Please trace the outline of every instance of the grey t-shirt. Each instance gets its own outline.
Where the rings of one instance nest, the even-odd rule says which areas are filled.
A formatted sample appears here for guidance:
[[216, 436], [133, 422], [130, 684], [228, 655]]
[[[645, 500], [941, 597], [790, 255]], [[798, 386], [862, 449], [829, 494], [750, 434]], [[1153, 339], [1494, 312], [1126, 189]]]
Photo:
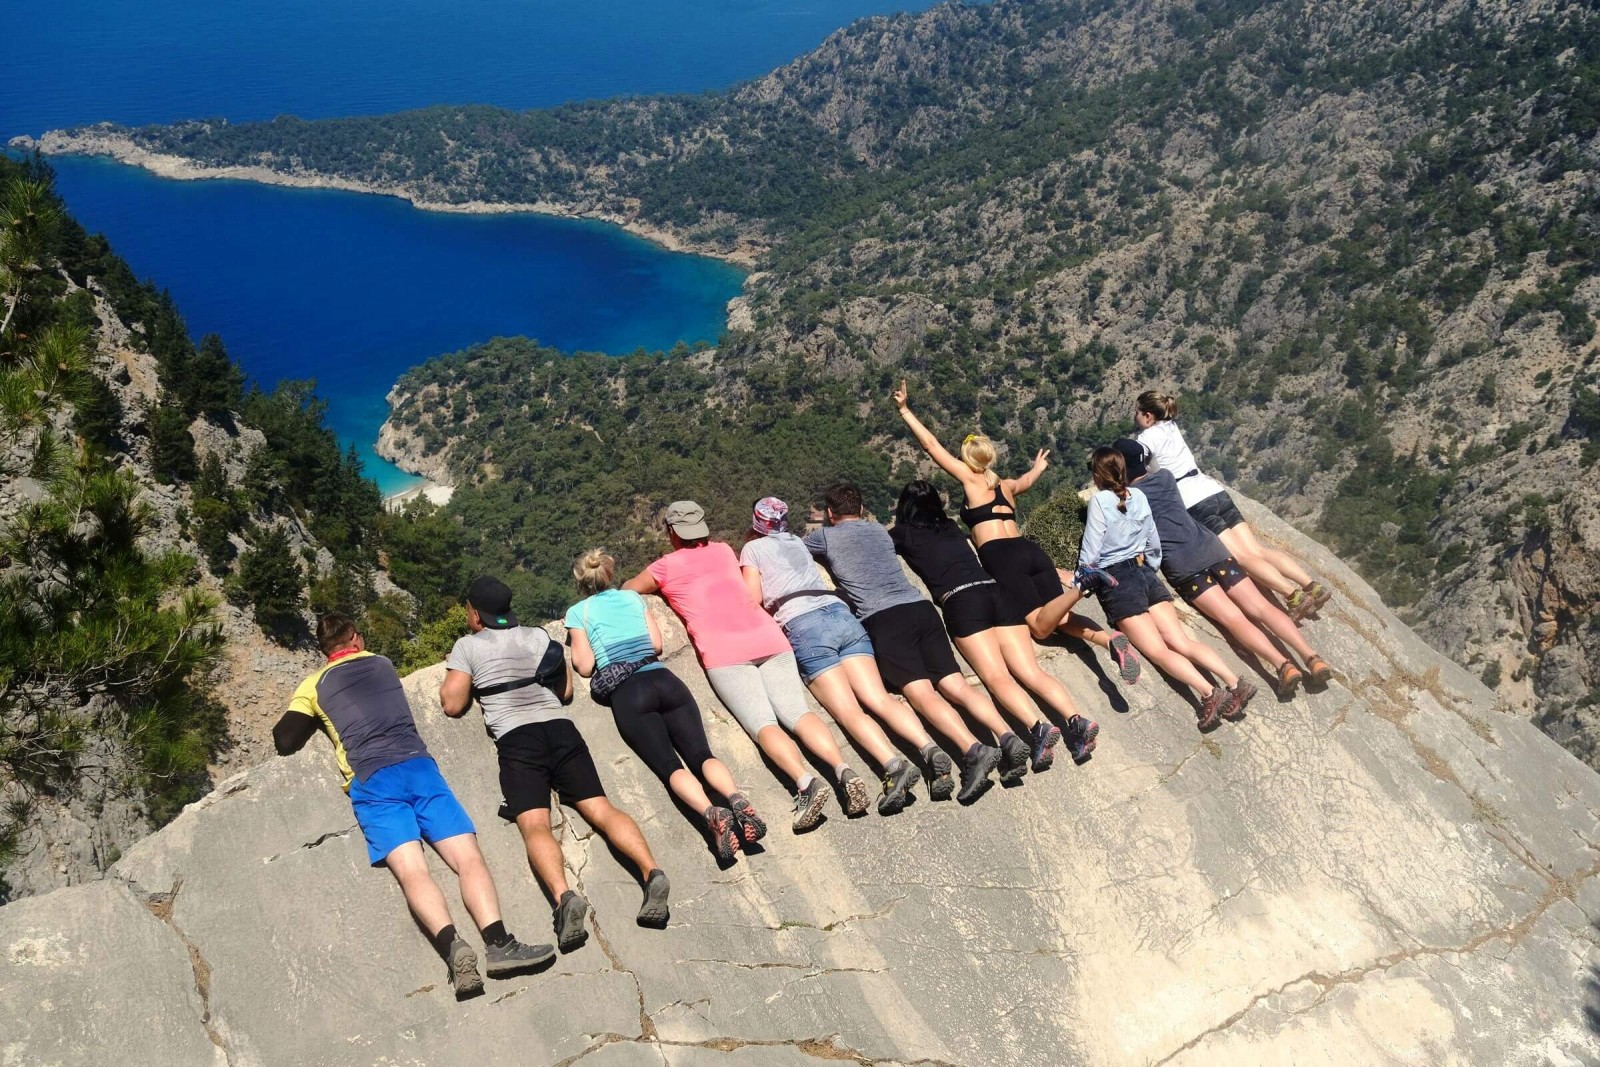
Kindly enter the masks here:
[[826, 566], [858, 617], [864, 619], [889, 607], [921, 601], [923, 597], [905, 576], [888, 531], [876, 522], [868, 519], [853, 519], [810, 532], [804, 538], [804, 546]]
[[1145, 495], [1161, 541], [1161, 570], [1170, 579], [1177, 579], [1198, 573], [1225, 560], [1230, 553], [1217, 536], [1194, 520], [1183, 505], [1180, 488], [1172, 472], [1164, 469], [1149, 473], [1134, 484]]
[[[786, 596], [808, 590], [825, 590], [827, 586], [805, 545], [791, 532], [772, 534], [753, 539], [743, 546], [739, 559], [741, 567], [752, 567], [760, 571], [762, 582], [762, 606], [771, 613], [774, 602]], [[782, 604], [772, 615], [781, 626], [808, 612], [839, 602], [831, 595], [796, 596]]]
[[[446, 668], [469, 674], [476, 689], [534, 677], [550, 650], [561, 651], [542, 627], [520, 626], [508, 629], [485, 629], [458, 639], [446, 660]], [[487, 727], [496, 740], [522, 725], [570, 718], [558, 697], [543, 685], [534, 684], [507, 692], [479, 698]]]

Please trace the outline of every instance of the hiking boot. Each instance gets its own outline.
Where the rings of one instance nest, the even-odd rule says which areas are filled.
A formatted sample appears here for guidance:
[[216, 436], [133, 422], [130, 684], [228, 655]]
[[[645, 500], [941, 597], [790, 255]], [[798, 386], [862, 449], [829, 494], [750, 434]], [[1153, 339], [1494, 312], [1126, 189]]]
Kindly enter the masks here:
[[719, 861], [732, 862], [741, 846], [740, 834], [737, 830], [733, 811], [724, 807], [713, 807], [707, 819], [707, 824], [712, 836], [713, 850]]
[[527, 945], [513, 938], [500, 945], [490, 944], [486, 946], [486, 972], [490, 978], [505, 978], [539, 969], [554, 961], [556, 954], [555, 948], [548, 944]]
[[1306, 665], [1311, 680], [1319, 685], [1325, 685], [1333, 678], [1333, 670], [1329, 664], [1318, 655], [1313, 654]]
[[1319, 581], [1314, 580], [1306, 589], [1311, 598], [1312, 604], [1311, 611], [1318, 611], [1328, 603], [1333, 598], [1333, 592]]
[[942, 748], [936, 748], [929, 759], [927, 771], [929, 796], [931, 800], [938, 801], [949, 800], [955, 791], [955, 785], [952, 777], [953, 762], [948, 754]]
[[844, 808], [847, 817], [856, 817], [862, 815], [867, 811], [870, 801], [870, 793], [866, 783], [854, 770], [847, 767], [840, 773], [840, 784], [844, 791], [846, 800]]
[[996, 768], [1001, 761], [1001, 750], [992, 746], [985, 745], [980, 742], [969, 752], [962, 771], [962, 786], [957, 798], [960, 803], [969, 804], [975, 801], [993, 784], [989, 776]]
[[902, 766], [892, 774], [886, 774], [883, 780], [883, 793], [876, 809], [880, 815], [892, 815], [903, 810], [915, 801], [915, 794], [911, 791], [922, 775], [909, 761], [902, 760]]
[[1303, 673], [1290, 661], [1286, 661], [1278, 670], [1275, 685], [1276, 694], [1280, 701], [1292, 700], [1303, 679]]
[[449, 972], [449, 978], [457, 1000], [464, 1000], [481, 994], [484, 988], [483, 979], [478, 971], [478, 958], [469, 944], [458, 937], [451, 943], [447, 961]]
[[1011, 784], [1021, 781], [1027, 772], [1031, 754], [1029, 744], [1013, 732], [1001, 741], [1002, 758], [999, 767], [999, 779], [1002, 784]]
[[804, 789], [796, 793], [793, 803], [792, 830], [797, 833], [809, 830], [818, 825], [825, 817], [823, 811], [828, 795], [827, 787], [821, 779], [814, 776], [810, 784]]
[[1244, 708], [1257, 692], [1257, 687], [1248, 679], [1242, 677], [1228, 692], [1228, 699], [1220, 710], [1221, 717], [1233, 723], [1244, 719]]
[[1141, 673], [1141, 659], [1127, 637], [1119, 631], [1113, 631], [1110, 640], [1110, 651], [1117, 663], [1122, 681], [1126, 684], [1133, 684], [1138, 681]]
[[644, 889], [644, 896], [636, 920], [638, 925], [651, 928], [665, 928], [670, 915], [668, 903], [670, 884], [665, 872], [657, 868], [648, 875]]
[[754, 844], [762, 839], [767, 834], [767, 825], [748, 801], [739, 793], [730, 798], [730, 807], [733, 815], [735, 831], [741, 839], [742, 847]]
[[1214, 687], [1212, 691], [1202, 700], [1200, 709], [1197, 714], [1197, 727], [1202, 732], [1208, 732], [1216, 728], [1219, 724], [1219, 717], [1221, 709], [1229, 699], [1228, 691], [1222, 687]]
[[1301, 623], [1314, 609], [1314, 601], [1311, 595], [1304, 590], [1298, 588], [1287, 597], [1285, 603], [1292, 622]]
[[562, 896], [553, 912], [553, 926], [559, 948], [563, 953], [574, 951], [585, 943], [588, 937], [585, 921], [589, 908], [588, 902], [578, 893], [569, 889]]
[[1055, 745], [1062, 739], [1062, 731], [1051, 723], [1040, 721], [1030, 728], [1031, 769], [1036, 774], [1049, 769], [1053, 765]]
[[1112, 576], [1106, 571], [1098, 567], [1086, 565], [1077, 568], [1073, 575], [1071, 584], [1085, 595], [1090, 595], [1104, 588], [1114, 588], [1119, 584], [1117, 579]]
[[1064, 736], [1074, 763], [1080, 765], [1088, 761], [1097, 743], [1098, 723], [1075, 715], [1069, 721]]

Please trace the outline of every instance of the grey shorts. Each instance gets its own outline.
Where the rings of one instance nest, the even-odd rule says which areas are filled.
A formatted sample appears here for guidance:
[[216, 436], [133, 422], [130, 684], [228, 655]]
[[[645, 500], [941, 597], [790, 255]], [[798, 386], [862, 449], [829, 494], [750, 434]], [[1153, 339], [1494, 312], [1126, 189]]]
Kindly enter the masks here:
[[749, 735], [754, 738], [766, 727], [780, 725], [792, 732], [809, 709], [806, 702], [806, 691], [799, 674], [795, 654], [791, 651], [774, 655], [758, 661], [707, 669], [706, 674], [713, 691]]

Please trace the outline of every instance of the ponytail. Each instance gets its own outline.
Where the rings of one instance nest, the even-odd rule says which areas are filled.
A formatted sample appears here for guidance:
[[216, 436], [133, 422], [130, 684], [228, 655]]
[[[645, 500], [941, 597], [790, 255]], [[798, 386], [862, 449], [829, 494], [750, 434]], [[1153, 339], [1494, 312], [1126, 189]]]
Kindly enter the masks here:
[[1178, 402], [1175, 397], [1153, 390], [1147, 390], [1139, 395], [1136, 402], [1137, 410], [1151, 416], [1157, 421], [1168, 421], [1176, 418], [1178, 413]]
[[993, 443], [988, 437], [978, 434], [970, 434], [964, 440], [961, 449], [961, 456], [965, 465], [975, 473], [983, 475], [988, 487], [993, 488], [998, 485], [1000, 478], [991, 468], [997, 457]]
[[1090, 461], [1090, 467], [1095, 485], [1098, 489], [1111, 491], [1118, 497], [1118, 511], [1126, 514], [1129, 495], [1126, 466], [1123, 456], [1115, 449], [1105, 445], [1096, 449]]

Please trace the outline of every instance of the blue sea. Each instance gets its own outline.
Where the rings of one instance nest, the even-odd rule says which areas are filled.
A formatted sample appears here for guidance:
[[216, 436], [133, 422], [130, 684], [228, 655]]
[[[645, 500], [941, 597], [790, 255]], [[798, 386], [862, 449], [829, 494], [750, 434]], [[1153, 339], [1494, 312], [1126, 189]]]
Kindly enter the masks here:
[[[607, 225], [520, 215], [466, 216], [423, 212], [391, 198], [224, 181], [176, 182], [100, 159], [57, 158], [58, 187], [80, 222], [105, 234], [138, 273], [171, 290], [195, 335], [217, 331], [251, 377], [268, 386], [286, 378], [316, 378], [334, 429], [361, 452], [370, 474], [390, 493], [416, 481], [371, 453], [387, 391], [401, 372], [423, 360], [499, 334], [525, 334], [560, 348], [618, 353], [718, 338], [743, 273], [718, 261], [668, 252]], [[755, 77], [811, 49], [832, 31], [864, 15], [932, 6], [927, 0], [745, 0], [614, 0], [604, 5], [526, 0], [147, 0], [138, 4], [55, 0], [7, 12], [7, 74], [0, 81], [0, 138], [103, 120], [134, 124], [204, 117], [238, 120], [382, 113], [440, 103], [482, 102], [523, 109], [626, 94], [709, 90]]]

